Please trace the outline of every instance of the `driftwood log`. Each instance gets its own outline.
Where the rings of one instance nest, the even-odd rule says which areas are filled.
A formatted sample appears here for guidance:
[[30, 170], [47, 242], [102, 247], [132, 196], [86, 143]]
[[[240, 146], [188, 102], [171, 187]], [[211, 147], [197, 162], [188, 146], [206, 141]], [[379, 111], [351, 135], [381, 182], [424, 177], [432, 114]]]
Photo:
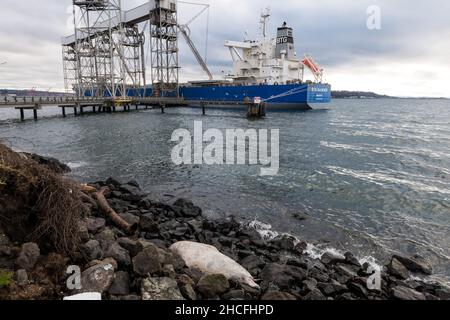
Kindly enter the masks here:
[[111, 219], [113, 223], [124, 231], [129, 235], [131, 235], [135, 233], [137, 229], [137, 224], [132, 225], [127, 222], [123, 219], [110, 207], [104, 193], [110, 192], [109, 191], [108, 187], [103, 187], [98, 191], [94, 193], [96, 199], [100, 210]]

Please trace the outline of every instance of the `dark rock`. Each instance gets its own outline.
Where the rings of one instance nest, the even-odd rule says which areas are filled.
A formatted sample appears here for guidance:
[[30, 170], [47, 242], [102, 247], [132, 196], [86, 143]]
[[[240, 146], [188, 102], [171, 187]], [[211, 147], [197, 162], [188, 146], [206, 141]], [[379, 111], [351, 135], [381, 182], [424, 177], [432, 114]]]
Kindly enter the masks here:
[[91, 240], [83, 244], [80, 248], [80, 250], [82, 254], [85, 258], [86, 260], [90, 261], [103, 258], [103, 252], [101, 248], [100, 243], [96, 240]]
[[112, 177], [111, 177], [106, 180], [106, 185], [111, 185], [117, 188], [121, 186], [121, 182], [119, 180]]
[[267, 264], [261, 272], [260, 277], [261, 279], [269, 284], [273, 284], [283, 290], [291, 288], [295, 281], [294, 277], [291, 275], [290, 268], [284, 265], [280, 265], [275, 263], [270, 263], [272, 264]]
[[128, 238], [119, 238], [117, 242], [120, 246], [129, 252], [131, 258], [133, 258], [134, 257], [144, 249], [143, 245], [139, 242]]
[[408, 270], [398, 259], [393, 257], [388, 267], [388, 270], [390, 274], [400, 279], [405, 280], [409, 278], [410, 274]]
[[141, 289], [142, 300], [152, 300], [150, 301], [159, 300], [184, 300], [183, 296], [181, 293], [175, 280], [170, 278], [147, 278], [142, 282]]
[[127, 183], [127, 184], [137, 188], [140, 189], [140, 186], [138, 182], [134, 180], [130, 181]]
[[167, 247], [165, 241], [158, 239], [149, 239], [148, 242], [151, 243], [157, 247], [161, 249], [167, 249]]
[[194, 301], [197, 300], [197, 295], [191, 284], [186, 284], [182, 286], [181, 286], [180, 290], [183, 296], [188, 300]]
[[119, 214], [119, 216], [124, 220], [131, 225], [135, 225], [139, 224], [140, 220], [141, 219], [137, 216], [128, 212], [124, 213]]
[[168, 277], [174, 279], [176, 279], [176, 273], [173, 265], [168, 264], [164, 264], [166, 265], [163, 265], [162, 274], [163, 276]]
[[299, 243], [294, 247], [294, 251], [298, 253], [299, 254], [303, 254], [306, 249], [307, 249], [308, 245], [306, 242], [303, 241]]
[[25, 155], [30, 159], [46, 167], [52, 171], [59, 174], [62, 174], [71, 172], [71, 171], [70, 167], [65, 164], [54, 158], [41, 156], [36, 154], [23, 153], [21, 153]]
[[162, 268], [162, 265], [160, 260], [160, 256], [158, 250], [154, 245], [150, 244], [143, 251], [136, 255], [133, 259], [133, 269], [135, 273], [141, 276], [146, 276], [161, 272]]
[[120, 300], [125, 301], [140, 301], [141, 299], [141, 297], [136, 295], [128, 295], [120, 297]]
[[279, 248], [283, 250], [293, 250], [295, 246], [296, 240], [294, 237], [283, 235], [284, 236], [280, 236], [275, 239], [271, 241], [271, 245], [272, 244]]
[[305, 296], [302, 298], [305, 300], [314, 300], [312, 301], [326, 300], [326, 298], [319, 289], [314, 289], [314, 290], [310, 292]]
[[298, 220], [301, 221], [302, 221], [306, 220], [310, 218], [309, 214], [308, 214], [305, 212], [294, 212], [296, 213], [292, 213], [292, 217], [293, 217]]
[[328, 282], [330, 278], [328, 274], [322, 270], [316, 267], [314, 267], [310, 269], [308, 273], [309, 275], [310, 276], [314, 278], [319, 282]]
[[99, 241], [103, 248], [104, 243], [107, 246], [103, 249], [107, 249], [110, 243], [115, 242], [116, 236], [113, 230], [109, 228], [107, 228], [94, 236], [95, 240]]
[[241, 289], [237, 290], [232, 290], [226, 293], [222, 296], [222, 299], [227, 300], [244, 300], [246, 295], [245, 296], [245, 291]]
[[214, 298], [219, 296], [228, 291], [230, 287], [229, 283], [227, 279], [224, 275], [218, 274], [209, 274], [202, 277], [197, 284], [197, 290], [206, 298]]
[[180, 216], [189, 217], [194, 217], [194, 218], [202, 215], [202, 210], [191, 202], [187, 200], [183, 199], [179, 199], [174, 203], [173, 208]]
[[354, 265], [354, 266], [361, 267], [361, 265], [358, 260], [352, 253], [348, 252], [344, 254], [345, 258], [345, 261], [347, 264]]
[[27, 243], [23, 244], [19, 255], [15, 262], [16, 266], [20, 269], [24, 269], [28, 271], [32, 270], [36, 264], [40, 255], [40, 251], [39, 246], [35, 243]]
[[159, 233], [159, 228], [157, 222], [155, 222], [153, 213], [152, 215], [151, 213], [143, 215], [142, 215], [140, 219], [140, 223], [139, 225], [141, 230], [145, 232], [155, 233]]
[[114, 280], [114, 267], [110, 264], [100, 263], [84, 271], [81, 276], [81, 283], [82, 287], [81, 292], [97, 292], [102, 294], [108, 290], [111, 286]]
[[114, 281], [108, 291], [110, 295], [121, 295], [125, 296], [130, 294], [130, 277], [128, 273], [126, 272], [122, 272], [122, 271], [116, 273]]
[[286, 266], [288, 269], [289, 274], [298, 282], [300, 282], [304, 280], [307, 276], [307, 271], [299, 267], [293, 266]]
[[435, 293], [439, 299], [444, 300], [450, 300], [450, 289], [440, 288], [442, 289], [437, 289], [436, 288]]
[[334, 280], [331, 280], [331, 282], [325, 283], [322, 282], [318, 283], [318, 288], [327, 296], [334, 296], [342, 292], [347, 290], [347, 287]]
[[120, 191], [125, 194], [137, 195], [141, 197], [145, 196], [141, 190], [137, 187], [129, 184], [123, 184], [118, 187], [119, 191]]
[[397, 286], [392, 289], [392, 297], [396, 299], [403, 300], [426, 300], [425, 295], [413, 289], [402, 286]]
[[223, 236], [222, 235], [219, 239], [219, 242], [224, 246], [228, 247], [232, 247], [232, 245], [238, 241], [237, 239], [229, 237]]
[[290, 257], [287, 259], [286, 260], [286, 264], [289, 265], [299, 267], [304, 269], [308, 269], [308, 262], [304, 257], [300, 256], [301, 257]]
[[400, 262], [406, 267], [409, 271], [414, 272], [422, 273], [428, 275], [432, 275], [433, 270], [428, 261], [424, 258], [418, 255], [413, 256], [415, 257], [409, 258], [404, 257], [396, 255], [393, 258], [397, 259]]
[[108, 258], [112, 258], [118, 262], [119, 266], [127, 267], [131, 265], [131, 258], [129, 252], [118, 244], [119, 243], [113, 242], [106, 251], [105, 253], [105, 257]]
[[240, 263], [245, 269], [250, 270], [263, 267], [265, 264], [265, 262], [258, 256], [254, 255], [250, 255], [240, 261]]
[[321, 258], [321, 262], [325, 264], [326, 265], [331, 265], [336, 264], [340, 262], [345, 262], [345, 258], [340, 255], [334, 253], [327, 251], [329, 252], [324, 253]]
[[296, 297], [291, 294], [286, 292], [274, 291], [270, 291], [263, 295], [263, 296], [261, 299], [261, 300], [266, 301], [290, 301], [297, 300]]
[[201, 221], [195, 220], [191, 220], [187, 222], [188, 224], [196, 234], [200, 234], [203, 230], [203, 222]]
[[29, 280], [27, 272], [25, 269], [20, 269], [16, 271], [15, 275], [15, 279], [18, 285], [21, 286], [25, 286], [29, 284]]
[[102, 218], [88, 218], [87, 221], [87, 227], [89, 232], [95, 234], [101, 231], [105, 228], [106, 222], [106, 220]]
[[368, 297], [368, 293], [366, 283], [363, 284], [359, 282], [353, 281], [352, 281], [348, 283], [347, 286], [350, 291], [358, 296], [363, 298], [367, 298]]
[[303, 279], [302, 288], [302, 293], [305, 294], [315, 290], [317, 288], [318, 282], [313, 278], [308, 278], [304, 280]]
[[336, 264], [335, 270], [340, 274], [351, 279], [351, 278], [355, 278], [358, 276], [357, 271], [358, 270], [354, 270], [348, 265], [338, 264], [337, 266]]

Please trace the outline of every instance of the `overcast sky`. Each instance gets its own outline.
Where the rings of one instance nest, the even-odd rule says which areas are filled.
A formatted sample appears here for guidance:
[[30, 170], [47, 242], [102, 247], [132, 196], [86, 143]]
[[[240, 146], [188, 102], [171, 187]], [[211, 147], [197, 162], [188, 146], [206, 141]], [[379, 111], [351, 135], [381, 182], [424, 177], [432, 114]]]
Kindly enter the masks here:
[[[413, 1], [401, 0], [287, 0], [283, 1], [267, 0], [210, 0], [210, 12], [208, 62], [215, 74], [220, 77], [222, 71], [228, 72], [231, 68], [230, 52], [222, 46], [225, 40], [243, 40], [246, 30], [251, 35], [257, 36], [259, 16], [263, 8], [270, 6], [272, 14], [269, 30], [274, 36], [277, 28], [284, 20], [294, 28], [297, 55], [310, 54], [325, 70], [325, 78], [337, 90], [362, 90], [401, 96], [450, 96], [450, 0]], [[60, 38], [71, 33], [70, 26], [72, 0], [48, 0], [44, 1], [26, 0], [1, 0], [2, 6], [0, 13], [0, 62], [8, 62], [0, 67], [0, 87], [17, 88], [64, 89], [63, 83]], [[180, 56], [183, 80], [205, 78], [186, 46], [182, 45]], [[207, 15], [205, 14], [191, 25], [194, 40], [202, 53], [205, 52]], [[367, 8], [374, 4], [381, 8], [381, 30], [369, 30], [366, 23], [368, 18]], [[180, 4], [180, 22], [187, 21], [200, 8]], [[122, 0], [125, 9], [145, 2], [145, 0]]]

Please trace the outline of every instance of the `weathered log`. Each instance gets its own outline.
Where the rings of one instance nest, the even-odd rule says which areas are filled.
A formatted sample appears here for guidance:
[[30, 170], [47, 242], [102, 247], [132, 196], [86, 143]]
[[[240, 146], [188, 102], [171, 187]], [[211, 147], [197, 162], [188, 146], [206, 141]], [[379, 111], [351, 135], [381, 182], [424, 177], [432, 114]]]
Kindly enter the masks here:
[[128, 234], [131, 235], [135, 233], [137, 229], [137, 224], [131, 225], [119, 216], [109, 205], [104, 193], [109, 191], [108, 187], [102, 187], [98, 192], [94, 193], [96, 199], [98, 203], [100, 209], [104, 214], [108, 215], [114, 224], [116, 225]]
[[98, 204], [93, 198], [83, 192], [80, 192], [80, 198], [84, 203], [88, 203], [92, 205], [93, 207], [97, 208]]

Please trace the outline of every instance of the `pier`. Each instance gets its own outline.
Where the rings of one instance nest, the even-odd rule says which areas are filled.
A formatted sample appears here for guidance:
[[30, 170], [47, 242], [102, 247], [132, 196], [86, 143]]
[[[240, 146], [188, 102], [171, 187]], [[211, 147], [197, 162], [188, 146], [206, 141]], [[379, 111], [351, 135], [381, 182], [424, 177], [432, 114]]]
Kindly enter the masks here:
[[140, 107], [160, 109], [163, 114], [167, 108], [180, 107], [201, 107], [203, 115], [206, 115], [208, 106], [244, 106], [247, 110], [247, 118], [257, 118], [264, 117], [266, 113], [266, 108], [265, 103], [256, 102], [247, 100], [241, 101], [218, 101], [196, 100], [185, 100], [184, 98], [166, 97], [131, 97], [119, 99], [105, 98], [87, 98], [65, 97], [5, 97], [0, 100], [0, 109], [13, 108], [19, 111], [21, 121], [25, 121], [25, 111], [33, 111], [33, 120], [38, 120], [38, 111], [46, 107], [56, 107], [60, 108], [63, 119], [67, 117], [67, 109], [72, 110], [75, 116], [84, 115], [88, 109], [91, 113], [112, 113], [120, 111], [127, 112], [131, 111], [132, 105], [136, 111]]

